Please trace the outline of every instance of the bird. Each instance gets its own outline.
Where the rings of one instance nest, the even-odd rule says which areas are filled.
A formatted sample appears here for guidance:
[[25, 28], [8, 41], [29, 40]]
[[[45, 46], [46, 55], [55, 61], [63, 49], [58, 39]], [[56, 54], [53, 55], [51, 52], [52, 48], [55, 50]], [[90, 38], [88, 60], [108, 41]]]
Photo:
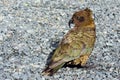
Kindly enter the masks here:
[[94, 21], [92, 10], [88, 8], [84, 8], [86, 9], [81, 9], [81, 10], [74, 13], [68, 23], [68, 26], [71, 27], [71, 24], [74, 24], [74, 27], [67, 32], [60, 42], [58, 46], [54, 52], [48, 64], [42, 72], [42, 75], [46, 75], [51, 76], [55, 73], [66, 64], [69, 65], [77, 65], [82, 66], [84, 67], [92, 52], [94, 47], [96, 36], [95, 22]]

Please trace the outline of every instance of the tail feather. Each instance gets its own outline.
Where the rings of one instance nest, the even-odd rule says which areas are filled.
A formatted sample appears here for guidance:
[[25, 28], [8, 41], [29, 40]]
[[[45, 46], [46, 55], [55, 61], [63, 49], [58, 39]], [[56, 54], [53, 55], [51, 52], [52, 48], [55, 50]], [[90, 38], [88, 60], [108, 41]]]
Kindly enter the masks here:
[[59, 70], [65, 63], [63, 63], [53, 68], [49, 68], [49, 66], [48, 66], [43, 70], [42, 75], [46, 75], [51, 76]]
[[45, 75], [52, 76], [54, 72], [54, 70], [49, 68], [50, 67], [47, 67], [43, 70], [42, 75]]

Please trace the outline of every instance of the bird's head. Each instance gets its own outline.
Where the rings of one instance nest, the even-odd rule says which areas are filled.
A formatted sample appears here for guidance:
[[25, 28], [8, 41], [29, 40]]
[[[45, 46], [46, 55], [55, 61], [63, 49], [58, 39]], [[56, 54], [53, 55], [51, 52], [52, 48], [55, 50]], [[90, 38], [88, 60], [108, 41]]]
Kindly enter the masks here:
[[74, 13], [68, 24], [69, 24], [69, 28], [70, 26], [70, 24], [75, 24], [76, 27], [82, 27], [92, 24], [94, 20], [93, 21], [92, 15], [92, 11], [90, 9], [86, 8], [87, 9], [81, 10], [79, 11]]

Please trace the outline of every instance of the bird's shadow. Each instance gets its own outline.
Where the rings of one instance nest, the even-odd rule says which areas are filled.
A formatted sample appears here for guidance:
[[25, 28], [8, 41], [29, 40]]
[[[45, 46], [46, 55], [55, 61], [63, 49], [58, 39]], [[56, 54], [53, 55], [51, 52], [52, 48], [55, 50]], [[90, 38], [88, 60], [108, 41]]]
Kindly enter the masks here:
[[46, 63], [46, 67], [47, 66], [51, 63], [51, 59], [56, 49], [54, 49], [51, 53], [50, 51], [50, 55], [49, 53]]
[[55, 48], [51, 51], [53, 52], [49, 52], [51, 53], [49, 54], [46, 62], [46, 66], [48, 66], [51, 62], [52, 57], [55, 51], [59, 44], [59, 41], [55, 41], [50, 43], [50, 47], [51, 47]]

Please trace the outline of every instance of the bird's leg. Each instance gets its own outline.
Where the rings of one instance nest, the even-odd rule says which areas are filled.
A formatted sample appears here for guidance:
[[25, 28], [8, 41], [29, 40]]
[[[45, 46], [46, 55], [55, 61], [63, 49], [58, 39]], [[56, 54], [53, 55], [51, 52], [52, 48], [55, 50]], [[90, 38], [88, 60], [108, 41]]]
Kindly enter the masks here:
[[87, 54], [85, 55], [83, 55], [78, 58], [74, 60], [74, 64], [76, 65], [85, 66], [86, 63], [89, 57], [89, 55]]

